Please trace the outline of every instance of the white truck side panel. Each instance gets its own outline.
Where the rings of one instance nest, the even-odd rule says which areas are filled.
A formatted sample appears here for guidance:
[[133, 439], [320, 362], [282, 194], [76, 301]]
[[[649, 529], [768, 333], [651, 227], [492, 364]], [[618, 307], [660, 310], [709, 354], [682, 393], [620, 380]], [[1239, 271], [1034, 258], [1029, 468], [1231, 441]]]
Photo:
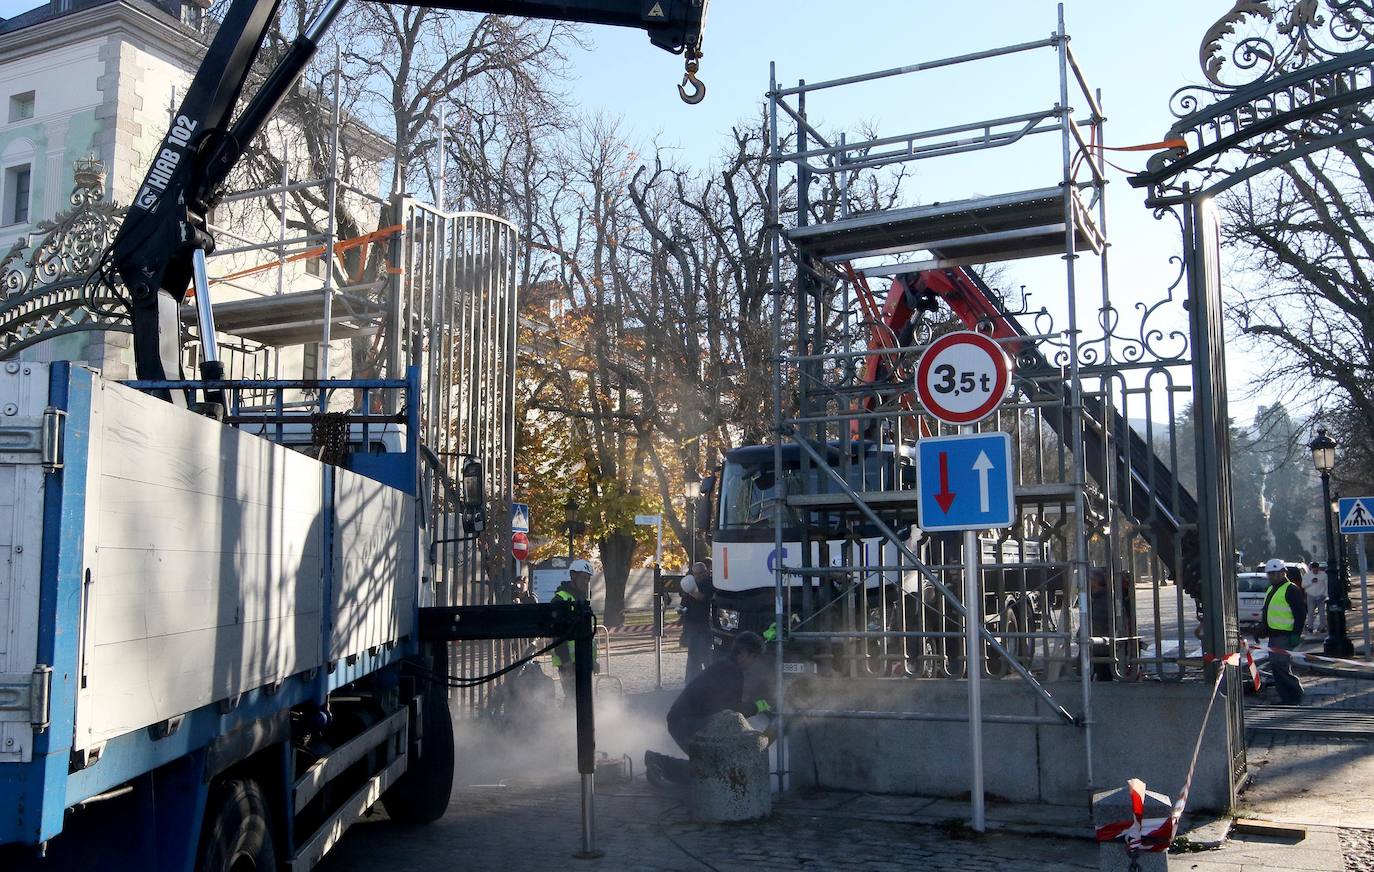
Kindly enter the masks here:
[[329, 659], [336, 660], [413, 632], [417, 579], [413, 497], [342, 468], [335, 473], [336, 530], [334, 555], [335, 605]]
[[94, 398], [88, 499], [98, 510], [89, 514], [83, 679], [77, 705], [76, 747], [80, 749], [320, 665], [322, 651], [323, 467], [309, 458], [116, 384], [99, 382]]
[[[48, 367], [40, 364], [8, 362], [0, 379], [0, 558], [0, 674], [9, 683], [20, 683], [33, 671], [37, 658], [41, 564], [44, 474], [38, 452], [10, 452], [11, 448], [31, 444], [30, 435], [39, 422], [48, 401]], [[0, 762], [28, 762], [32, 755], [33, 730], [28, 712], [0, 712]]]

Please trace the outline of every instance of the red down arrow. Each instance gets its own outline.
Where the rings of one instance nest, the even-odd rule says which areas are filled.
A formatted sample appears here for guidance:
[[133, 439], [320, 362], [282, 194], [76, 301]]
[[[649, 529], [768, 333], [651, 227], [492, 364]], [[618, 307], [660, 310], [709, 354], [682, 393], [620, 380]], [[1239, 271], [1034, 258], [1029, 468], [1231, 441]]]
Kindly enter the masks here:
[[948, 514], [956, 495], [949, 491], [948, 454], [941, 450], [939, 457], [940, 491], [935, 494], [935, 499], [944, 514]]

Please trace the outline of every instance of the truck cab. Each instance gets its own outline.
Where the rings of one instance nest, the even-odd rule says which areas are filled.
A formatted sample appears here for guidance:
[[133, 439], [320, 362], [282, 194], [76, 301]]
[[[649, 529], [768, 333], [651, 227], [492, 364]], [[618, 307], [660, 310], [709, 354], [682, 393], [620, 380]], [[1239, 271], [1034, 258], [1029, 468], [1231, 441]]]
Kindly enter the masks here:
[[[866, 653], [870, 668], [938, 675], [957, 657], [959, 620], [925, 574], [913, 566], [856, 508], [829, 472], [834, 471], [893, 527], [934, 576], [956, 592], [961, 588], [960, 534], [925, 533], [918, 527], [915, 501], [916, 457], [915, 446], [859, 439], [825, 446], [830, 470], [805, 462], [796, 444], [781, 447], [782, 475], [779, 481], [774, 445], [748, 445], [727, 452], [717, 473], [705, 482], [697, 523], [710, 536], [715, 590], [711, 622], [714, 647], [725, 649], [737, 634], [748, 631], [776, 639], [776, 569], [797, 570], [784, 575], [784, 612], [787, 616], [788, 651], [800, 651], [808, 670], [823, 662], [838, 667], [841, 659]], [[990, 531], [979, 535], [982, 590], [981, 617], [986, 627], [1003, 636], [1016, 659], [1027, 662], [1035, 657], [1035, 640], [1020, 634], [1043, 630], [1062, 616], [1064, 567], [1049, 542]], [[862, 632], [930, 634], [860, 642]], [[782, 515], [782, 545], [778, 546], [776, 520]], [[802, 560], [805, 541], [810, 559]]]
[[[776, 475], [775, 450], [772, 445], [749, 445], [727, 452], [706, 500], [711, 516], [703, 527], [710, 532], [715, 590], [712, 629], [717, 646], [725, 645], [741, 631], [764, 633], [775, 623], [775, 571], [779, 562], [785, 567], [801, 567], [802, 539], [809, 539], [812, 566], [878, 565], [877, 552], [883, 548], [877, 529], [844, 518], [824, 505], [824, 496], [843, 497], [841, 490], [827, 470], [805, 463], [797, 445], [782, 446], [782, 480]], [[852, 489], [860, 492], [898, 489], [899, 482], [914, 483], [914, 457], [909, 449], [862, 440], [827, 446], [827, 458]], [[899, 573], [874, 572], [863, 579], [863, 588], [874, 590], [899, 583]], [[809, 581], [798, 575], [788, 575], [787, 586], [800, 591]], [[775, 521], [782, 513], [782, 547], [777, 547]], [[815, 501], [816, 507], [800, 504]]]

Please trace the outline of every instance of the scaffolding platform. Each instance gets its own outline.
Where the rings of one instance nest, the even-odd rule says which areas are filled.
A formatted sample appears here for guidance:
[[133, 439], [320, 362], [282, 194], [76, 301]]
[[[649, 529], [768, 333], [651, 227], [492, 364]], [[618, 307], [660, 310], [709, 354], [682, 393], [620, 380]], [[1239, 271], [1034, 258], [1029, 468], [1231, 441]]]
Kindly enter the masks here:
[[[1062, 185], [1044, 188], [856, 215], [823, 224], [802, 226], [788, 231], [788, 238], [802, 253], [830, 262], [920, 251], [932, 252], [930, 260], [902, 265], [908, 269], [934, 269], [1066, 253], [1065, 196]], [[1104, 238], [1076, 187], [1069, 190], [1077, 250], [1103, 251]]]
[[[233, 334], [267, 346], [280, 347], [319, 342], [324, 333], [324, 289], [312, 290], [215, 303], [213, 309], [217, 332]], [[332, 298], [329, 337], [333, 340], [369, 335], [376, 332], [385, 314], [382, 304], [340, 288], [332, 292]], [[193, 326], [196, 322], [195, 307], [186, 305], [182, 314], [183, 323]], [[371, 286], [362, 286], [352, 291], [364, 290]]]

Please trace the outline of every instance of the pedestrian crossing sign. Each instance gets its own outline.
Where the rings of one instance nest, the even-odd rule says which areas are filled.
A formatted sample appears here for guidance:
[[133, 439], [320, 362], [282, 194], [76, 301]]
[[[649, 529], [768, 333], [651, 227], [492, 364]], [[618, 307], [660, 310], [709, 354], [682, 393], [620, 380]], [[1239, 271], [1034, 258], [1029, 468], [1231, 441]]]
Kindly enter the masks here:
[[1345, 498], [1340, 499], [1338, 513], [1340, 524], [1340, 530], [1342, 534], [1367, 534], [1374, 533], [1374, 495], [1365, 497]]

